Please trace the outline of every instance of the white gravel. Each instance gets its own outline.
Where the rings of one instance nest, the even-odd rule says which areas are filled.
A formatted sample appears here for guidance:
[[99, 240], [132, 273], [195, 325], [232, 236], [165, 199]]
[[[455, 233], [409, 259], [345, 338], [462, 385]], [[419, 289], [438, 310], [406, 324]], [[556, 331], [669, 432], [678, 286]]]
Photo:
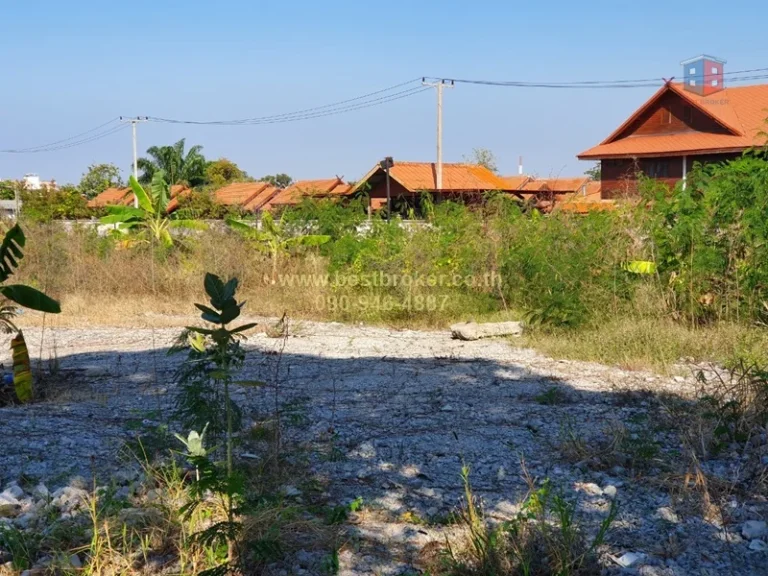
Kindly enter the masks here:
[[[605, 560], [608, 572], [668, 575], [699, 574], [768, 574], [768, 552], [739, 535], [741, 522], [765, 520], [768, 508], [762, 500], [734, 497], [730, 518], [740, 524], [719, 526], [688, 510], [679, 510], [653, 468], [639, 475], [623, 466], [597, 471], [588, 463], [572, 464], [557, 450], [565, 429], [572, 429], [589, 441], [598, 441], [606, 429], [619, 424], [644, 427], [665, 461], [679, 461], [680, 444], [674, 431], [656, 429], [654, 397], [661, 393], [691, 396], [694, 378], [673, 378], [580, 362], [551, 360], [504, 340], [456, 341], [446, 332], [405, 331], [308, 322], [295, 326], [286, 341], [256, 335], [250, 338], [246, 375], [279, 383], [278, 398], [289, 441], [309, 446], [312, 473], [328, 485], [333, 498], [342, 503], [362, 496], [366, 511], [351, 528], [359, 541], [356, 550], [341, 553], [341, 575], [400, 574], [413, 569], [422, 546], [442, 536], [440, 530], [402, 522], [405, 511], [426, 518], [442, 517], [459, 504], [462, 491], [459, 475], [462, 460], [471, 467], [473, 485], [483, 499], [487, 515], [509, 519], [526, 490], [519, 474], [522, 457], [534, 478], [548, 478], [568, 495], [579, 499], [579, 511], [588, 530], [597, 526], [615, 497], [621, 510], [609, 538]], [[47, 330], [41, 349], [39, 328], [25, 331], [33, 356], [56, 357], [67, 389], [51, 402], [0, 409], [0, 434], [4, 441], [0, 457], [0, 480], [3, 486], [25, 474], [45, 483], [52, 491], [76, 475], [108, 477], [122, 467], [117, 457], [123, 441], [166, 418], [174, 393], [170, 378], [177, 360], [164, 355], [179, 329], [88, 328]], [[275, 389], [245, 389], [237, 395], [250, 418], [257, 419], [274, 409]], [[625, 569], [609, 557], [637, 560]], [[765, 536], [747, 529], [754, 542]], [[295, 489], [301, 491], [304, 478], [296, 478]], [[7, 367], [10, 360], [7, 351], [1, 359]], [[545, 403], [550, 394], [558, 399], [552, 404]]]

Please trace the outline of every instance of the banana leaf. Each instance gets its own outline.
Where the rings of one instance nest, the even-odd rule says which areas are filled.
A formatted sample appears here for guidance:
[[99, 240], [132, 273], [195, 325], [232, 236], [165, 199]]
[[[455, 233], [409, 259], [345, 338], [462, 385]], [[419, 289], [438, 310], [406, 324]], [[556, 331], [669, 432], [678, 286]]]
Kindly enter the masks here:
[[61, 313], [60, 303], [34, 288], [24, 285], [17, 284], [11, 285], [0, 286], [0, 294], [26, 308], [43, 312], [52, 313]]
[[154, 209], [151, 201], [147, 194], [133, 175], [131, 175], [129, 179], [129, 183], [132, 190], [138, 200], [138, 204], [141, 209], [151, 214], [154, 214]]
[[18, 267], [18, 261], [23, 258], [23, 253], [21, 249], [25, 244], [25, 237], [23, 231], [17, 223], [6, 233], [0, 246], [0, 282], [6, 281], [8, 277], [13, 274], [15, 268]]
[[624, 269], [631, 273], [644, 275], [653, 274], [656, 272], [656, 266], [654, 262], [650, 261], [630, 261], [624, 265]]
[[26, 343], [22, 332], [20, 330], [15, 338], [11, 342], [14, 375], [13, 376], [15, 393], [19, 401], [23, 403], [31, 402], [33, 395], [33, 383], [29, 355]]

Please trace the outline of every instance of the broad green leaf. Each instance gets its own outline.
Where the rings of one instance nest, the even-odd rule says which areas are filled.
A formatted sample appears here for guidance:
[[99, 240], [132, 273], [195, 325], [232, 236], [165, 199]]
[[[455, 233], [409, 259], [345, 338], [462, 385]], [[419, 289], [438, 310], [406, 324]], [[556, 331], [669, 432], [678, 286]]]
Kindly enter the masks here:
[[251, 235], [257, 230], [244, 222], [233, 218], [227, 218], [226, 223], [231, 229], [247, 236]]
[[220, 314], [216, 311], [206, 306], [201, 304], [195, 303], [196, 307], [203, 312], [202, 317], [206, 321], [217, 324], [221, 322], [221, 318]]
[[196, 351], [201, 353], [205, 352], [205, 339], [202, 333], [196, 333], [194, 334], [189, 334], [187, 338], [188, 344]]
[[224, 286], [224, 299], [227, 300], [234, 298], [239, 281], [238, 279], [234, 277], [227, 281], [227, 282]]
[[642, 275], [654, 274], [656, 271], [656, 266], [654, 262], [650, 261], [630, 261], [624, 265], [624, 269], [632, 273], [637, 274], [644, 274]]
[[100, 224], [118, 224], [125, 223], [129, 220], [133, 219], [134, 217], [128, 214], [122, 213], [120, 214], [111, 214], [103, 217], [99, 219]]
[[126, 206], [118, 205], [120, 206], [111, 205], [106, 207], [106, 211], [110, 214], [117, 214], [135, 217], [138, 218], [144, 218], [145, 212], [139, 208], [136, 208], [132, 206]]
[[232, 321], [237, 318], [240, 314], [242, 304], [238, 305], [233, 298], [228, 305], [222, 310], [220, 317], [221, 323], [226, 324]]
[[170, 199], [170, 193], [169, 186], [165, 178], [165, 172], [162, 170], [158, 170], [153, 175], [151, 182], [151, 191], [154, 211], [158, 214], [165, 214], [167, 205]]
[[129, 184], [138, 201], [138, 204], [142, 209], [150, 214], [154, 214], [154, 209], [151, 201], [146, 192], [133, 175], [131, 175], [129, 179]]
[[11, 343], [14, 375], [13, 376], [15, 393], [20, 402], [25, 403], [31, 401], [33, 397], [33, 383], [29, 355], [25, 340], [21, 330], [13, 339]]
[[225, 300], [224, 287], [224, 283], [217, 275], [210, 273], [206, 273], [204, 279], [204, 288], [212, 303], [213, 307], [221, 310], [222, 306], [220, 304]]
[[263, 212], [261, 219], [262, 230], [269, 234], [273, 236], [279, 236], [280, 232], [275, 224], [274, 219], [271, 213], [267, 211], [268, 212]]
[[24, 285], [17, 284], [11, 285], [0, 286], [0, 293], [7, 298], [26, 308], [43, 312], [54, 313], [60, 313], [61, 309], [59, 303], [43, 293], [31, 287]]
[[161, 229], [159, 234], [161, 243], [167, 248], [173, 247], [173, 239], [170, 234], [170, 232], [166, 229]]
[[237, 327], [231, 330], [230, 333], [233, 334], [239, 333], [253, 328], [257, 326], [259, 324], [257, 323], [249, 323]]
[[23, 258], [23, 253], [21, 249], [25, 244], [25, 237], [23, 231], [17, 223], [6, 233], [0, 246], [0, 282], [5, 281], [13, 272], [18, 265], [18, 261]]

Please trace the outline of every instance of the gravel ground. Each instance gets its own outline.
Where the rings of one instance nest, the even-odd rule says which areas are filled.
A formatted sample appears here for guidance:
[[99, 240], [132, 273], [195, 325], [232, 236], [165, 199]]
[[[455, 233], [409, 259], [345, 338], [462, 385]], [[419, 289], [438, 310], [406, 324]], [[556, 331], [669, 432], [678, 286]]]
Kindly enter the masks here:
[[[591, 531], [604, 518], [614, 497], [621, 507], [603, 556], [606, 572], [649, 575], [726, 574], [768, 574], [768, 552], [761, 551], [764, 534], [741, 536], [744, 521], [764, 521], [768, 507], [760, 498], [731, 497], [726, 523], [704, 519], [700, 509], [682, 506], [673, 497], [663, 462], [680, 461], [681, 446], [676, 433], [660, 426], [656, 414], [659, 397], [692, 395], [694, 377], [665, 377], [586, 363], [550, 359], [502, 340], [467, 342], [452, 340], [448, 332], [399, 331], [337, 324], [301, 323], [285, 341], [255, 334], [246, 344], [251, 350], [244, 375], [279, 383], [276, 388], [240, 390], [237, 398], [254, 421], [272, 411], [277, 396], [289, 441], [309, 447], [311, 470], [340, 504], [362, 496], [366, 512], [354, 516], [350, 531], [355, 543], [340, 554], [340, 575], [413, 573], [425, 544], [444, 538], [444, 529], [413, 522], [414, 517], [432, 520], [443, 518], [461, 502], [461, 462], [470, 466], [472, 482], [490, 518], [510, 519], [527, 490], [520, 476], [521, 457], [534, 478], [547, 478], [578, 501], [582, 522]], [[0, 479], [5, 485], [23, 474], [42, 480], [52, 489], [64, 485], [74, 476], [105, 478], [120, 469], [120, 445], [167, 415], [174, 391], [170, 379], [176, 360], [165, 355], [179, 329], [88, 328], [47, 330], [41, 347], [39, 328], [24, 331], [34, 356], [57, 357], [60, 386], [52, 400], [30, 406], [0, 408], [0, 434], [5, 441], [0, 456]], [[639, 473], [636, 462], [620, 462], [608, 469], [565, 458], [561, 441], [570, 434], [596, 445], [618, 427], [628, 428], [628, 438], [641, 448], [649, 443], [656, 447]], [[316, 559], [308, 552], [282, 573], [312, 574]], [[726, 478], [739, 463], [736, 457], [706, 464]], [[614, 562], [630, 551], [643, 559], [626, 569]], [[301, 493], [307, 478], [297, 478], [289, 489]], [[11, 360], [6, 352], [0, 359], [7, 366]]]

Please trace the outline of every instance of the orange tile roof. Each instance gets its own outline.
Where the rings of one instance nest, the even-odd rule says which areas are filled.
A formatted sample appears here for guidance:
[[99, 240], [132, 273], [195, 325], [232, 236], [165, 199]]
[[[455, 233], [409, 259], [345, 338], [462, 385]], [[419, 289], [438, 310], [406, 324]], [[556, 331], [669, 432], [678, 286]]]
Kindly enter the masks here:
[[586, 183], [586, 189], [583, 194], [581, 192], [566, 196], [563, 200], [555, 204], [555, 209], [583, 214], [594, 211], [601, 211], [614, 210], [616, 207], [615, 201], [610, 199], [602, 199], [601, 194], [601, 182], [597, 181], [590, 181]]
[[[607, 138], [599, 145], [578, 154], [578, 159], [593, 159], [634, 156], [651, 156], [738, 151], [751, 147], [765, 144], [765, 138], [758, 133], [768, 128], [764, 120], [768, 117], [768, 85], [761, 85], [730, 87], [706, 97], [687, 91], [680, 84], [668, 83], [658, 91]], [[712, 118], [727, 130], [728, 135], [694, 131], [653, 135], [632, 135], [621, 139], [621, 134], [633, 121], [657, 102], [662, 96], [670, 91], [684, 99], [687, 103]]]
[[297, 181], [274, 196], [263, 208], [266, 209], [279, 205], [294, 205], [299, 203], [305, 197], [318, 197], [337, 196], [349, 194], [352, 190], [352, 187], [344, 183], [341, 178], [337, 177], [332, 179], [309, 180]]
[[244, 209], [250, 211], [255, 211], [260, 209], [280, 192], [282, 189], [272, 186], [268, 186], [247, 202], [243, 206]]
[[237, 205], [244, 206], [264, 190], [270, 186], [265, 182], [242, 182], [240, 183], [232, 183], [219, 189], [214, 192], [214, 197], [217, 202], [226, 205]]
[[513, 176], [504, 176], [500, 177], [504, 182], [507, 187], [506, 190], [521, 190], [533, 179], [529, 176], [523, 175], [517, 175]]
[[546, 180], [531, 180], [522, 187], [522, 191], [529, 192], [535, 192], [546, 191], [550, 190]]
[[585, 176], [580, 177], [556, 178], [546, 179], [547, 186], [552, 192], [560, 194], [577, 193], [581, 191], [584, 186], [586, 186], [589, 181], [589, 177]]
[[126, 195], [130, 192], [130, 188], [108, 188], [90, 200], [86, 205], [91, 208], [102, 207], [109, 205], [124, 205]]
[[[109, 188], [88, 202], [88, 207], [102, 207], [112, 205], [118, 205], [129, 206], [133, 205], [135, 197], [130, 187], [122, 188]], [[181, 185], [174, 185], [170, 187], [171, 199], [167, 205], [166, 212], [168, 213], [172, 212], [178, 208], [178, 198], [189, 194], [191, 190]]]
[[[516, 191], [520, 183], [496, 175], [490, 170], [480, 165], [459, 163], [443, 163], [443, 179], [441, 191], [446, 192], [460, 192], [496, 190], [503, 191]], [[400, 162], [396, 161], [390, 169], [390, 177], [412, 193], [423, 191], [438, 191], [436, 187], [436, 163], [420, 162]], [[383, 170], [378, 163], [373, 169], [361, 179], [352, 190], [356, 190], [378, 172]]]

